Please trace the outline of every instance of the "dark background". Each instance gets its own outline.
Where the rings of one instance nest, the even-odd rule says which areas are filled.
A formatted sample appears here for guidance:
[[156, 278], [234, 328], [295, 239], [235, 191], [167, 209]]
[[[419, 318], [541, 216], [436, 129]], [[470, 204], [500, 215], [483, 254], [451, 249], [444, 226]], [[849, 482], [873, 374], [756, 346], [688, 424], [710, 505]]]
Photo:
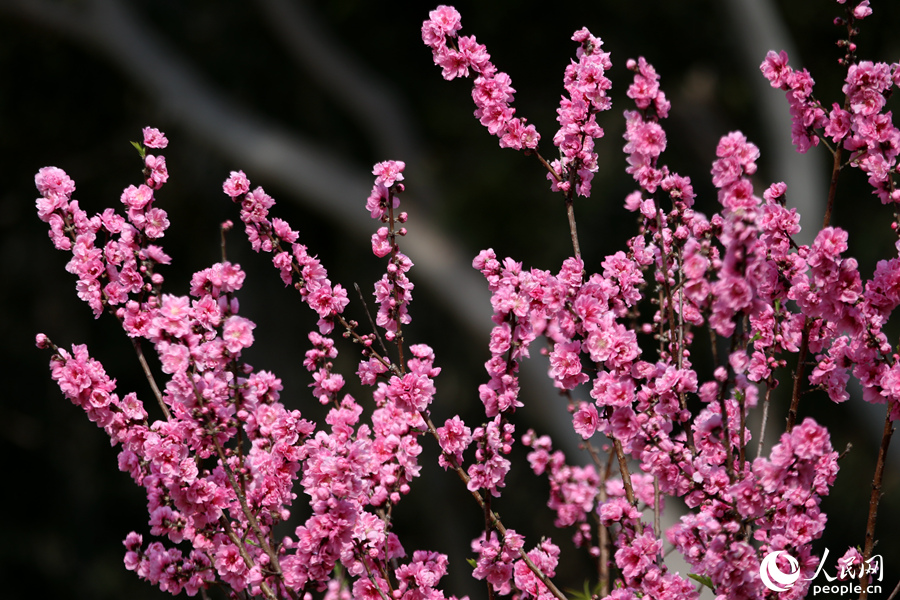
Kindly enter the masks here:
[[[146, 533], [145, 498], [116, 465], [116, 451], [80, 411], [66, 402], [48, 375], [49, 353], [34, 348], [34, 334], [44, 331], [61, 346], [85, 342], [119, 384], [150, 398], [128, 342], [109, 318], [95, 319], [74, 294], [74, 278], [63, 269], [68, 257], [54, 250], [34, 211], [33, 175], [41, 166], [58, 165], [73, 177], [82, 206], [92, 213], [117, 204], [122, 188], [139, 181], [141, 164], [129, 140], [141, 141], [141, 128], [150, 124], [167, 132], [170, 181], [157, 196], [173, 222], [164, 244], [174, 263], [165, 272], [170, 293], [186, 294], [190, 273], [219, 260], [218, 222], [238, 215], [220, 190], [230, 170], [243, 169], [279, 201], [274, 213], [287, 218], [337, 282], [369, 289], [384, 265], [370, 253], [363, 208], [372, 164], [390, 157], [407, 161], [409, 230], [426, 221], [455, 245], [448, 255], [462, 272], [485, 246], [534, 266], [556, 271], [570, 250], [564, 210], [535, 159], [499, 147], [473, 117], [469, 81], [444, 82], [420, 38], [420, 27], [433, 3], [347, 0], [306, 5], [305, 24], [346, 56], [341, 68], [361, 70], [374, 97], [339, 91], [318, 73], [325, 57], [307, 50], [306, 63], [291, 59], [291, 36], [281, 37], [270, 12], [277, 3], [198, 0], [122, 2], [141, 36], [113, 42], [124, 30], [105, 29], [125, 8], [112, 0], [41, 2], [0, 0], [0, 259], [0, 374], [0, 450], [6, 462], [0, 546], [2, 598], [160, 598], [162, 594], [123, 569], [121, 541], [131, 529]], [[608, 135], [598, 143], [601, 165], [591, 198], [576, 205], [582, 248], [590, 271], [634, 232], [621, 201], [635, 186], [624, 172], [621, 111], [629, 108], [625, 59], [642, 55], [657, 68], [673, 107], [664, 162], [693, 179], [700, 211], [716, 210], [708, 175], [719, 135], [739, 128], [762, 149], [757, 190], [790, 175], [774, 158], [786, 139], [770, 136], [757, 67], [766, 52], [746, 59], [749, 22], [735, 17], [729, 3], [712, 1], [548, 2], [458, 2], [465, 34], [475, 34], [517, 89], [515, 108], [541, 131], [543, 154], [549, 157], [564, 67], [575, 53], [571, 33], [585, 25], [612, 51], [613, 110], [600, 119]], [[300, 364], [315, 319], [238, 230], [228, 238], [228, 255], [250, 273], [241, 297], [242, 313], [259, 324], [249, 361], [283, 377], [285, 404], [314, 416], [317, 408], [305, 390], [310, 378]], [[457, 413], [478, 419], [477, 385], [485, 379], [487, 317], [463, 322], [447, 305], [460, 301], [447, 291], [416, 279], [428, 261], [413, 254], [415, 291], [407, 340], [432, 344], [443, 370], [433, 411], [438, 422]], [[813, 415], [831, 428], [835, 449], [854, 444], [825, 508], [831, 518], [827, 536], [814, 547], [819, 555], [828, 547], [833, 561], [851, 544], [862, 544], [870, 482], [884, 412], [852, 402], [836, 409], [815, 393], [801, 404], [801, 416]], [[481, 595], [484, 586], [466, 583], [468, 542], [479, 531], [479, 512], [455, 478], [435, 468], [435, 448], [425, 439], [425, 476], [399, 511], [397, 528], [407, 547], [441, 550], [453, 558], [447, 593]], [[756, 37], [785, 31], [781, 40], [797, 49], [791, 63], [809, 67], [825, 105], [840, 99], [838, 30], [831, 22], [841, 9], [834, 1], [773, 2], [775, 23]], [[878, 258], [893, 256], [889, 211], [867, 192], [863, 176], [851, 172], [843, 177], [834, 223], [851, 231], [851, 250], [867, 276]], [[510, 527], [528, 532], [530, 543], [553, 531], [544, 482], [537, 482], [520, 461], [498, 506]], [[142, 44], [149, 38], [227, 108], [204, 130], [190, 114], [191, 94], [169, 91], [147, 75]], [[900, 5], [873, 1], [875, 15], [862, 25], [860, 57], [891, 62], [900, 57], [896, 36]], [[303, 179], [250, 144], [255, 125], [316, 149], [313, 170], [321, 176]], [[899, 529], [897, 460], [888, 467], [878, 529], [889, 591], [900, 574], [900, 550], [892, 534]], [[519, 428], [553, 429], [553, 419], [564, 418], [563, 405], [532, 391]], [[562, 567], [561, 585], [581, 589], [584, 565], [573, 552]], [[802, 158], [822, 187], [827, 180], [828, 153], [820, 150]], [[385, 91], [390, 111], [359, 118], [348, 108], [374, 105], [377, 90]], [[787, 407], [774, 405], [771, 423], [780, 423]], [[356, 359], [351, 347], [342, 348], [346, 366]], [[341, 168], [316, 171], [317, 159]], [[563, 546], [571, 536], [563, 531], [553, 538]], [[347, 199], [344, 189], [363, 190]]]

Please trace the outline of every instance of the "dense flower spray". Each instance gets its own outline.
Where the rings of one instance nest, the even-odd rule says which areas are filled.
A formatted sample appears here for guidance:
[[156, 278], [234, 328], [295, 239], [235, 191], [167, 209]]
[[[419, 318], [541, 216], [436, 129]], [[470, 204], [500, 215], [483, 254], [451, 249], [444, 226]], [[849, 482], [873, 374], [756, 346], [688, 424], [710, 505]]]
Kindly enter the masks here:
[[[399, 209], [406, 164], [391, 160], [373, 166], [374, 185], [364, 207], [378, 224], [370, 247], [387, 264], [372, 293], [378, 308], [370, 330], [343, 315], [350, 299], [286, 221], [270, 215], [276, 201], [240, 171], [231, 172], [222, 189], [235, 203], [252, 249], [269, 254], [279, 275], [319, 317], [302, 364], [310, 373], [312, 396], [329, 410], [323, 423], [314, 423], [282, 401], [280, 379], [243, 361], [242, 352], [253, 344], [255, 324], [239, 311], [245, 271], [225, 259], [193, 275], [188, 296], [166, 294], [158, 267], [171, 261], [158, 244], [170, 222], [156, 198], [168, 180], [165, 158], [147, 153], [169, 143], [158, 129], [144, 129], [142, 180], [121, 193], [122, 210], [88, 216], [73, 197], [75, 184], [64, 171], [50, 166], [37, 172], [37, 210], [56, 248], [72, 254], [66, 269], [77, 277], [76, 291], [97, 316], [110, 312], [133, 341], [158, 406], [147, 406], [133, 393], [118, 393], [115, 381], [81, 344], [62, 349], [40, 333], [36, 344], [53, 350], [51, 376], [120, 449], [118, 466], [146, 491], [151, 541], [136, 531], [125, 537], [125, 566], [164, 591], [197, 595], [216, 582], [238, 597], [440, 600], [449, 557], [435, 551], [405, 548], [390, 518], [421, 472], [423, 443], [436, 443], [441, 468], [456, 473], [484, 517], [484, 531], [471, 542], [473, 577], [486, 584], [489, 597], [566, 598], [554, 581], [561, 550], [550, 538], [531, 543], [500, 519], [491, 501], [503, 497], [515, 442], [524, 443], [532, 472], [548, 480], [554, 523], [596, 560], [592, 597], [694, 599], [705, 585], [720, 598], [801, 598], [821, 566], [811, 550], [827, 524], [820, 502], [836, 481], [839, 459], [825, 427], [801, 415], [801, 391], [820, 388], [835, 402], [846, 402], [850, 377], [861, 383], [864, 401], [886, 405], [886, 421], [864, 541], [841, 560], [858, 565], [872, 560], [880, 480], [892, 422], [900, 416], [900, 365], [883, 327], [900, 302], [900, 256], [882, 260], [868, 280], [848, 252], [848, 234], [826, 221], [809, 247], [794, 242], [801, 216], [787, 205], [787, 186], [775, 182], [757, 197], [752, 180], [760, 150], [739, 131], [722, 136], [710, 171], [720, 207], [710, 218], [695, 210], [692, 181], [662, 163], [667, 141], [662, 123], [671, 108], [653, 66], [642, 57], [625, 62], [634, 77], [626, 95], [635, 105], [624, 112], [626, 170], [637, 186], [623, 204], [638, 220], [638, 229], [623, 248], [600, 259], [600, 272], [587, 272], [575, 230], [574, 198], [589, 196], [598, 165], [595, 144], [604, 134], [597, 117], [611, 108], [610, 55], [586, 28], [574, 33], [575, 57], [565, 72], [552, 160], [539, 154], [540, 134], [512, 108], [515, 89], [474, 36], [459, 36], [461, 16], [453, 7], [439, 6], [422, 25], [422, 36], [446, 80], [472, 76], [476, 118], [505, 146], [537, 157], [566, 206], [574, 252], [552, 273], [482, 250], [472, 263], [487, 279], [494, 314], [485, 381], [478, 389], [485, 420], [468, 424], [457, 414], [436, 427], [430, 415], [441, 370], [431, 347], [404, 338], [411, 316], [413, 260], [399, 249], [410, 217]], [[771, 84], [786, 91], [798, 151], [825, 143], [835, 156], [828, 215], [841, 169], [859, 167], [883, 203], [900, 202], [895, 183], [900, 139], [885, 100], [900, 79], [900, 66], [856, 60], [856, 24], [872, 13], [865, 0], [846, 7], [844, 103], [828, 109], [814, 98], [810, 73], [791, 69], [786, 53], [770, 52], [760, 67]], [[546, 433], [530, 430], [517, 437], [514, 413], [521, 407], [519, 365], [541, 352], [590, 462], [573, 464]], [[785, 430], [767, 452], [761, 443], [773, 389], [787, 376], [794, 384]], [[763, 557], [778, 550], [790, 554], [802, 577], [787, 591], [776, 592], [759, 577]], [[339, 336], [360, 351], [356, 376], [369, 394], [359, 401], [344, 390], [349, 375], [335, 371]], [[710, 365], [694, 365], [692, 348], [699, 329], [727, 342]], [[659, 519], [668, 497], [679, 499], [689, 511], [664, 532]], [[309, 516], [286, 536], [275, 528], [289, 519], [300, 497]], [[671, 548], [684, 556], [692, 573], [676, 573], [664, 559]], [[762, 411], [763, 432], [750, 434], [748, 414]], [[146, 346], [159, 355], [159, 374], [143, 359]]]

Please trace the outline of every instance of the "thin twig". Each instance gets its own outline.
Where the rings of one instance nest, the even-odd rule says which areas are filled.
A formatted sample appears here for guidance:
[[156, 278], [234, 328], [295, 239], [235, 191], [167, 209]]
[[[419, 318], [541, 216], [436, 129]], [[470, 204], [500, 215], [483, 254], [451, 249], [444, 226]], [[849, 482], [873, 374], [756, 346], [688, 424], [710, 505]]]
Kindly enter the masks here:
[[140, 344], [137, 339], [132, 338], [132, 343], [143, 371], [149, 383], [158, 403], [161, 408], [166, 420], [170, 420], [171, 416], [167, 406], [164, 402], [162, 395], [141, 349]]
[[[397, 347], [398, 355], [398, 366], [401, 372], [405, 374], [405, 365], [403, 345], [403, 336], [400, 310], [402, 306], [401, 296], [403, 292], [396, 280], [393, 283], [393, 295], [395, 306], [392, 312], [396, 311], [395, 313], [396, 327], [396, 334], [394, 341]], [[395, 220], [393, 206], [394, 197], [392, 192], [389, 192], [387, 205], [388, 211], [388, 216], [389, 234], [391, 249], [391, 257], [390, 262], [395, 263], [399, 251], [399, 247], [396, 241], [397, 232], [395, 230], [396, 221]]]
[[566, 196], [566, 207], [570, 231], [571, 240], [573, 245], [574, 256], [580, 260], [581, 258], [581, 254], [574, 213], [574, 204], [571, 195], [571, 190]]
[[769, 408], [773, 386], [773, 375], [770, 373], [766, 381], [766, 391], [763, 403], [760, 430], [757, 447], [756, 458], [762, 455]]
[[385, 356], [388, 354], [386, 346], [376, 326], [364, 297], [358, 284], [354, 282], [354, 286], [358, 294], [367, 317], [373, 332], [376, 337]]
[[[621, 442], [617, 439], [613, 439], [615, 451], [623, 481], [627, 501], [634, 506], [636, 505], [636, 499], [633, 488], [630, 472]], [[635, 530], [637, 535], [641, 535], [643, 530], [641, 521], [638, 518], [635, 523]]]
[[892, 592], [888, 597], [887, 600], [894, 600], [900, 592], [900, 582], [899, 580], [897, 585]]
[[[363, 565], [366, 571], [367, 577], [378, 592], [382, 600], [390, 600], [389, 596], [381, 588], [377, 583], [364, 554], [361, 550], [357, 549], [357, 558]], [[388, 585], [390, 586], [389, 582], [385, 580]]]
[[661, 538], [660, 509], [660, 501], [661, 497], [660, 493], [659, 480], [659, 476], [654, 476], [654, 505], [653, 509], [654, 515], [654, 533], [656, 538]]
[[788, 412], [786, 428], [786, 432], [790, 433], [796, 422], [804, 370], [808, 351], [811, 320], [807, 317], [804, 324], [798, 360], [793, 377], [793, 388], [791, 404]]
[[[881, 497], [882, 483], [889, 443], [894, 431], [891, 415], [892, 411], [892, 403], [888, 402], [884, 427], [875, 472], [873, 478], [865, 536], [865, 542], [863, 554], [863, 564], [872, 557], [875, 544], [875, 530], [878, 507]], [[864, 569], [860, 581], [861, 586], [859, 600], [867, 600], [868, 569]]]
[[[254, 565], [252, 558], [248, 555], [244, 546], [244, 542], [240, 539], [234, 531], [227, 517], [223, 514], [220, 519], [226, 534], [238, 550], [244, 562], [247, 569], [251, 569]], [[260, 584], [260, 588], [269, 600], [277, 600], [277, 598], [266, 582], [262, 581]]]
[[[610, 591], [610, 546], [611, 542], [609, 530], [601, 522], [598, 528], [599, 566], [599, 596], [604, 597], [608, 596]], [[606, 487], [606, 482], [609, 478], [612, 468], [614, 454], [611, 450], [608, 455], [607, 463], [599, 487], [601, 492], [599, 492], [601, 504], [607, 500]]]
[[222, 261], [223, 263], [227, 262], [226, 243], [226, 233], [233, 227], [233, 223], [229, 220], [224, 222], [220, 226], [220, 233], [221, 255]]

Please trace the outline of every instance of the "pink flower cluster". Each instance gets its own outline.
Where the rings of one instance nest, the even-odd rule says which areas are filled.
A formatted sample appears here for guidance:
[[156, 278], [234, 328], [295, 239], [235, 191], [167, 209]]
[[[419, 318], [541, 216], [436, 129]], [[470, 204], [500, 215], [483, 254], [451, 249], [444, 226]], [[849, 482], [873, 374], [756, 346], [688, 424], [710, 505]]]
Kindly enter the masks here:
[[[472, 542], [472, 550], [479, 555], [473, 574], [473, 578], [486, 580], [491, 589], [501, 595], [508, 595], [515, 589], [519, 590], [524, 597], [540, 600], [549, 600], [555, 597], [538, 577], [523, 558], [524, 538], [512, 530], [508, 530], [501, 540], [493, 531], [488, 535], [484, 535]], [[525, 555], [545, 575], [553, 576], [557, 565], [560, 549], [551, 542], [546, 540]]]
[[[665, 149], [667, 144], [665, 132], [658, 121], [667, 117], [670, 105], [659, 85], [659, 77], [655, 70], [642, 56], [637, 61], [630, 59], [626, 66], [635, 73], [632, 85], [628, 89], [627, 95], [634, 100], [638, 110], [625, 112], [626, 130], [624, 137], [627, 143], [623, 149], [629, 166], [625, 171], [632, 175], [642, 188], [652, 194], [661, 183], [670, 176], [666, 167], [656, 169], [657, 160]], [[670, 186], [689, 186], [689, 182], [666, 181]], [[689, 205], [693, 195], [691, 189], [690, 198], [683, 198]]]
[[[250, 192], [250, 183], [243, 171], [233, 172], [223, 185], [223, 192], [241, 205], [240, 217], [245, 224], [245, 231], [254, 250], [272, 253], [274, 266], [280, 270], [282, 281], [287, 285], [294, 284], [307, 304], [319, 315], [318, 328], [325, 335], [333, 330], [335, 317], [340, 314], [349, 302], [346, 291], [340, 284], [332, 285], [318, 258], [308, 255], [306, 246], [298, 243], [299, 233], [291, 229], [288, 223], [278, 218], [268, 219], [268, 212], [275, 202], [260, 186]], [[295, 275], [299, 281], [294, 283]]]
[[564, 77], [564, 85], [569, 97], [563, 97], [557, 111], [560, 127], [553, 140], [560, 151], [560, 158], [551, 162], [552, 171], [546, 176], [552, 183], [552, 190], [585, 197], [589, 196], [592, 178], [598, 168], [594, 142], [605, 134], [596, 121], [596, 114], [611, 108], [611, 102], [606, 92], [611, 88], [611, 83], [604, 73], [612, 66], [608, 52], [601, 51], [602, 41], [592, 35], [585, 27], [573, 34], [572, 40], [581, 44], [576, 52], [577, 63], [573, 61], [567, 66]]
[[385, 161], [375, 165], [373, 170], [376, 180], [366, 206], [373, 218], [389, 225], [381, 228], [372, 236], [372, 252], [379, 257], [391, 256], [386, 272], [380, 281], [375, 284], [375, 297], [379, 307], [376, 317], [376, 324], [386, 329], [385, 336], [390, 342], [402, 334], [401, 329], [403, 324], [408, 324], [412, 320], [407, 310], [412, 298], [413, 284], [406, 275], [412, 266], [412, 261], [399, 250], [396, 237], [406, 235], [405, 227], [396, 228], [408, 220], [405, 211], [395, 215], [394, 210], [399, 207], [399, 200], [395, 194], [403, 191], [403, 173], [406, 164], [401, 161]]
[[[154, 421], [134, 393], [119, 398], [112, 380], [82, 345], [60, 350], [43, 334], [37, 337], [38, 346], [55, 349], [50, 371], [59, 388], [120, 446], [119, 466], [147, 491], [150, 535], [165, 539], [145, 544], [142, 534], [130, 533], [126, 540], [126, 567], [165, 591], [193, 595], [219, 581], [237, 593], [289, 598], [306, 590], [335, 589], [334, 568], [340, 563], [355, 580], [352, 591], [355, 597], [445, 598], [436, 587], [446, 571], [447, 559], [443, 554], [421, 551], [387, 575], [406, 553], [384, 516], [407, 492], [420, 471], [418, 438], [427, 428], [425, 420], [434, 392], [434, 352], [424, 344], [409, 346], [410, 359], [396, 364], [371, 349], [375, 334], [353, 337], [362, 345], [361, 382], [373, 386], [374, 411], [362, 422], [363, 407], [343, 391], [344, 378], [332, 370], [337, 351], [329, 334], [337, 322], [350, 334], [356, 325], [340, 316], [347, 301], [343, 288], [331, 284], [322, 265], [296, 242], [298, 235], [285, 221], [267, 216], [274, 202], [260, 187], [252, 191], [244, 173], [233, 172], [224, 185], [225, 192], [241, 204], [241, 216], [253, 249], [270, 252], [285, 284], [293, 284], [320, 319], [304, 364], [313, 376], [313, 395], [331, 407], [323, 430], [280, 403], [281, 380], [240, 361], [243, 350], [253, 344], [255, 323], [239, 315], [237, 296], [246, 276], [238, 265], [221, 262], [193, 275], [189, 297], [162, 293], [162, 278], [156, 275], [119, 295], [108, 293], [126, 267], [145, 275], [155, 264], [169, 262], [160, 249], [150, 244], [144, 220], [155, 190], [145, 185], [124, 192], [125, 218], [110, 210], [89, 219], [70, 198], [75, 184], [61, 169], [45, 168], [37, 175], [39, 215], [51, 224], [51, 236], [58, 248], [72, 251], [79, 290], [91, 282], [107, 282], [99, 299], [86, 298], [99, 314], [107, 306], [118, 317], [129, 336], [151, 342], [167, 381], [157, 398], [163, 418]], [[288, 537], [276, 540], [272, 528], [290, 518], [297, 481], [308, 497], [313, 514]], [[390, 285], [401, 290], [410, 261], [397, 252], [394, 225], [407, 217], [394, 217], [390, 206], [383, 215], [389, 223], [393, 256], [387, 268]], [[399, 192], [402, 163], [390, 161], [376, 165], [377, 185]], [[400, 322], [409, 322], [405, 311], [385, 309], [384, 334], [398, 331]], [[145, 134], [147, 145], [165, 145], [164, 135], [155, 130]], [[102, 228], [107, 246], [95, 249], [91, 246]], [[192, 549], [187, 554], [179, 547], [186, 542]]]
[[838, 23], [847, 23], [851, 36], [839, 43], [849, 51], [842, 61], [848, 68], [842, 91], [844, 95], [843, 105], [834, 102], [830, 111], [812, 96], [814, 80], [806, 70], [796, 71], [788, 63], [787, 53], [770, 51], [761, 66], [761, 70], [772, 86], [784, 90], [789, 103], [793, 122], [792, 137], [798, 151], [805, 152], [823, 140], [828, 140], [851, 153], [849, 163], [866, 173], [875, 194], [885, 203], [900, 203], [900, 192], [891, 185], [891, 174], [897, 169], [897, 157], [900, 152], [900, 131], [893, 125], [891, 112], [884, 109], [894, 85], [900, 85], [900, 63], [874, 63], [870, 61], [854, 61], [856, 45], [853, 41], [855, 23], [873, 13], [867, 0], [863, 0], [850, 10], [846, 19], [838, 19]]
[[[156, 265], [169, 263], [170, 259], [159, 246], [147, 242], [162, 237], [169, 224], [166, 212], [154, 205], [155, 193], [168, 178], [163, 157], [155, 158], [148, 154], [144, 158], [145, 173], [149, 173], [146, 183], [127, 187], [120, 199], [126, 210], [124, 217], [108, 207], [102, 214], [89, 217], [72, 197], [76, 186], [65, 172], [55, 167], [41, 168], [35, 177], [35, 184], [41, 196], [36, 202], [38, 216], [50, 226], [49, 236], [57, 249], [71, 251], [72, 256], [65, 269], [78, 277], [77, 289], [78, 297], [89, 304], [96, 317], [107, 307], [126, 305], [134, 296], [159, 287], [164, 279], [154, 271]], [[148, 134], [146, 139], [159, 146], [160, 142]]]
[[499, 71], [492, 63], [484, 45], [477, 43], [474, 36], [458, 36], [457, 32], [461, 29], [461, 16], [455, 8], [443, 5], [429, 13], [429, 19], [422, 24], [422, 40], [432, 49], [435, 63], [442, 68], [442, 75], [447, 81], [459, 77], [470, 77], [470, 72], [475, 74], [472, 96], [476, 106], [475, 116], [490, 133], [500, 138], [500, 146], [518, 149], [536, 149], [540, 136], [533, 125], [527, 125], [527, 119], [514, 117], [516, 110], [511, 107], [515, 91], [511, 86], [511, 79], [508, 74]]

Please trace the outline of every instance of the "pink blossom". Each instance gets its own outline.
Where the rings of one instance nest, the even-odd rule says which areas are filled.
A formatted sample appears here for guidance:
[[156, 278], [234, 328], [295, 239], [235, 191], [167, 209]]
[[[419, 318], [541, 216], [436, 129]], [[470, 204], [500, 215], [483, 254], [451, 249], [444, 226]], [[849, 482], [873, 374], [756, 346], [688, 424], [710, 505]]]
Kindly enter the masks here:
[[147, 154], [145, 157], [145, 167], [149, 171], [149, 175], [146, 181], [148, 185], [154, 189], [159, 189], [165, 184], [168, 179], [168, 173], [166, 165], [165, 157], [161, 156], [158, 157], [153, 155]]
[[550, 355], [550, 376], [554, 378], [557, 385], [563, 389], [573, 389], [590, 378], [582, 372], [580, 356], [581, 345], [577, 340], [556, 345]]
[[149, 148], [162, 149], [167, 147], [168, 141], [164, 134], [157, 129], [148, 126], [148, 127], [143, 128], [143, 142], [145, 146]]
[[233, 198], [246, 194], [249, 190], [250, 182], [242, 171], [232, 171], [229, 177], [224, 183], [223, 188], [225, 194]]
[[436, 9], [429, 12], [429, 22], [444, 34], [452, 36], [461, 28], [461, 15], [453, 6], [439, 5]]
[[[462, 463], [462, 454], [472, 441], [471, 431], [457, 415], [452, 418], [447, 420], [444, 425], [436, 429], [441, 448], [446, 454], [454, 458], [457, 464]], [[442, 456], [442, 465], [446, 468], [444, 457]]]
[[163, 236], [164, 232], [168, 227], [170, 223], [167, 217], [167, 213], [162, 209], [155, 207], [145, 211], [143, 226], [144, 233], [151, 239], [157, 239]]
[[75, 186], [74, 182], [63, 170], [56, 167], [44, 167], [39, 170], [35, 177], [35, 184], [40, 194], [46, 198], [59, 198], [68, 201], [75, 190]]
[[619, 548], [615, 554], [616, 565], [621, 569], [626, 582], [631, 581], [638, 578], [653, 566], [657, 559], [657, 555], [662, 547], [662, 541], [654, 538], [650, 531], [645, 531], [642, 535], [636, 536], [633, 542], [628, 546]]
[[[62, 392], [119, 446], [118, 466], [146, 491], [150, 535], [168, 538], [147, 543], [135, 532], [125, 539], [125, 566], [164, 591], [193, 595], [215, 583], [233, 595], [261, 595], [266, 585], [278, 595], [439, 600], [449, 559], [438, 552], [404, 548], [391, 528], [392, 514], [421, 472], [425, 444], [437, 440], [439, 465], [457, 470], [483, 505], [487, 530], [473, 541], [474, 577], [485, 580], [494, 593], [551, 600], [543, 575], [554, 577], [561, 551], [548, 538], [526, 553], [524, 537], [500, 524], [488, 500], [506, 490], [516, 438], [510, 414], [524, 404], [518, 369], [536, 347], [546, 357], [554, 384], [567, 391], [591, 381], [590, 401], [565, 393], [574, 433], [585, 441], [604, 433], [599, 463], [571, 464], [547, 435], [522, 435], [532, 473], [544, 477], [554, 521], [594, 558], [603, 557], [595, 522], [606, 528], [616, 568], [610, 599], [699, 597], [693, 583], [666, 569], [656, 528], [642, 521], [642, 511], [663, 511], [665, 495], [681, 499], [689, 510], [665, 533], [669, 542], [720, 597], [759, 598], [767, 594], [759, 577], [760, 557], [784, 548], [799, 560], [801, 578], [785, 597], [805, 595], [816, 563], [810, 545], [822, 535], [827, 520], [821, 506], [839, 470], [828, 429], [809, 418], [786, 429], [769, 452], [745, 452], [753, 439], [745, 421], [803, 348], [809, 366], [796, 384], [846, 402], [852, 376], [868, 402], [887, 403], [890, 417], [900, 414], [900, 368], [885, 327], [900, 302], [900, 258], [885, 257], [869, 277], [851, 255], [849, 234], [837, 227], [824, 227], [808, 247], [795, 240], [801, 223], [782, 182], [773, 184], [758, 198], [753, 190], [760, 150], [738, 131], [720, 138], [710, 176], [722, 208], [709, 218], [695, 211], [692, 181], [659, 162], [668, 142], [661, 121], [670, 109], [655, 69], [641, 58], [625, 62], [633, 77], [627, 93], [638, 109], [625, 112], [626, 167], [639, 187], [624, 200], [639, 228], [622, 249], [600, 259], [601, 273], [585, 271], [591, 260], [568, 257], [557, 271], [533, 267], [484, 249], [471, 263], [485, 277], [493, 311], [485, 380], [477, 389], [487, 420], [473, 430], [457, 415], [435, 428], [430, 418], [440, 369], [433, 348], [421, 343], [408, 345], [413, 261], [398, 249], [409, 215], [398, 211], [405, 163], [378, 162], [366, 210], [380, 223], [372, 239], [372, 252], [386, 259], [385, 273], [374, 285], [379, 333], [342, 315], [350, 299], [286, 221], [269, 215], [276, 201], [235, 171], [222, 187], [236, 201], [252, 250], [269, 252], [282, 281], [293, 286], [319, 319], [303, 361], [315, 396], [328, 408], [321, 425], [280, 403], [281, 380], [244, 363], [239, 354], [253, 343], [254, 323], [237, 313], [245, 275], [239, 266], [223, 261], [193, 274], [189, 297], [165, 293], [156, 266], [172, 261], [155, 242], [169, 225], [165, 211], [153, 206], [154, 192], [169, 178], [164, 158], [146, 155], [141, 182], [122, 191], [123, 215], [110, 208], [91, 217], [71, 198], [75, 185], [63, 171], [47, 166], [36, 175], [38, 217], [47, 222], [52, 245], [69, 253], [65, 268], [77, 278], [76, 292], [98, 315], [109, 308], [129, 335], [157, 353], [161, 408], [117, 391], [115, 381], [81, 344], [60, 349], [43, 333], [34, 342], [52, 351], [51, 376]], [[789, 68], [787, 54], [770, 52], [761, 68], [773, 86], [786, 92], [794, 141], [801, 152], [827, 138], [847, 151], [846, 166], [859, 167], [882, 202], [900, 201], [894, 183], [900, 135], [885, 107], [900, 66], [864, 61], [846, 65], [847, 109], [833, 104], [829, 114], [814, 96], [811, 74]], [[546, 162], [553, 189], [572, 195], [588, 195], [599, 161], [595, 141], [604, 135], [596, 115], [610, 107], [609, 54], [601, 51], [602, 41], [585, 28], [574, 32], [575, 58], [565, 69], [554, 144], [559, 154]], [[440, 6], [422, 26], [422, 34], [445, 78], [472, 77], [476, 116], [502, 146], [535, 151], [540, 136], [512, 107], [516, 90], [474, 37], [458, 37], [461, 16], [453, 7]], [[359, 402], [347, 393], [336, 327], [359, 351], [357, 373], [370, 398]], [[693, 365], [708, 359], [702, 327], [735, 341], [712, 355], [713, 364]], [[603, 473], [605, 455], [628, 462], [630, 471]], [[307, 504], [289, 537], [280, 533], [299, 502]], [[839, 561], [842, 572], [860, 567], [859, 553], [849, 552]], [[166, 138], [147, 127], [144, 145], [159, 148]], [[856, 3], [851, 22], [872, 13], [865, 0]]]
[[376, 185], [381, 184], [388, 188], [403, 180], [402, 172], [406, 164], [402, 161], [395, 161], [391, 160], [377, 163], [373, 169], [373, 174], [376, 175]]
[[428, 377], [412, 373], [408, 373], [401, 378], [396, 376], [391, 378], [386, 394], [387, 398], [397, 403], [399, 407], [405, 410], [419, 412], [425, 410], [430, 403], [435, 390], [432, 380]]
[[591, 438], [599, 426], [599, 417], [595, 406], [591, 404], [583, 404], [575, 414], [573, 418], [573, 426], [576, 432], [585, 439]]
[[225, 342], [226, 349], [233, 354], [240, 352], [244, 348], [246, 348], [252, 345], [254, 340], [252, 332], [255, 327], [254, 323], [247, 319], [234, 314], [226, 319], [223, 326], [222, 336]]
[[764, 76], [769, 80], [772, 87], [779, 88], [783, 88], [787, 83], [787, 78], [793, 70], [788, 65], [788, 54], [783, 50], [779, 53], [770, 50], [760, 68]]
[[855, 18], [860, 20], [872, 14], [872, 10], [869, 6], [869, 0], [862, 0], [853, 10], [853, 15]]
[[130, 186], [123, 191], [121, 198], [122, 203], [129, 209], [140, 210], [144, 209], [153, 199], [153, 190], [144, 184], [138, 187]]
[[388, 227], [380, 227], [376, 233], [372, 235], [371, 241], [373, 254], [379, 257], [384, 257], [391, 253], [392, 248], [389, 237]]

